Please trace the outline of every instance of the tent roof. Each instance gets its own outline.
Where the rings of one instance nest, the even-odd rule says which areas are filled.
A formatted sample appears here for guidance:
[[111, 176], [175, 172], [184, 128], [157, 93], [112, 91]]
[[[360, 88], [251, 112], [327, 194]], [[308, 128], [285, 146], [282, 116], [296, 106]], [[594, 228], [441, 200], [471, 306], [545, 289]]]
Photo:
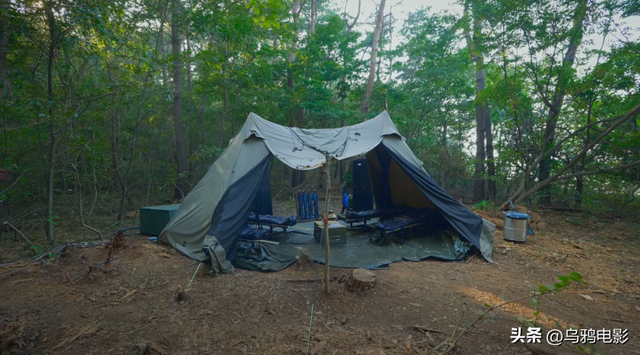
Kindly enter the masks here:
[[[325, 155], [338, 160], [348, 159], [362, 155], [370, 151], [380, 144], [384, 137], [392, 137], [404, 140], [386, 110], [374, 118], [358, 124], [341, 128], [321, 129], [307, 129], [282, 126], [266, 120], [253, 113], [250, 114], [244, 127], [235, 139], [247, 140], [252, 134], [262, 140], [273, 155], [291, 168], [302, 170], [314, 169], [323, 166], [326, 160]], [[423, 165], [410, 150], [399, 147], [402, 155], [407, 157], [418, 166]]]

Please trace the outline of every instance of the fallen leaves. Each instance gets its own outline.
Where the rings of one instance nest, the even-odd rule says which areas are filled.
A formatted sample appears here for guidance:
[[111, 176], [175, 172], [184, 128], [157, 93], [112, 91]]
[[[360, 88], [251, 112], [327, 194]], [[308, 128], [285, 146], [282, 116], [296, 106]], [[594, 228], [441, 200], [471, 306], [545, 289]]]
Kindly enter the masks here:
[[134, 295], [134, 294], [139, 290], [135, 289], [128, 292], [128, 293], [119, 300], [119, 302], [123, 302], [129, 298], [130, 297]]
[[323, 349], [326, 347], [327, 343], [324, 339], [316, 344], [310, 352], [311, 355], [314, 355], [318, 353]]
[[580, 296], [584, 298], [586, 300], [590, 301], [594, 301], [593, 297], [589, 296], [590, 295], [580, 294]]

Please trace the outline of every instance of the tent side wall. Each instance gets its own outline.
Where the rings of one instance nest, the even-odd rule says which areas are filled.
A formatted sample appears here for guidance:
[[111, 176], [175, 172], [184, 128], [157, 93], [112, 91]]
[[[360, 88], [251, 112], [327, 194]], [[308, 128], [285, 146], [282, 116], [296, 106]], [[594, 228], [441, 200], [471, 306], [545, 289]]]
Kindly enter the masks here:
[[231, 184], [240, 179], [263, 160], [270, 153], [263, 141], [251, 133], [246, 123], [228, 147], [214, 163], [205, 175], [192, 191], [185, 197], [180, 206], [159, 237], [159, 240], [170, 245], [186, 255], [202, 262], [206, 257], [201, 248], [205, 235], [209, 232], [213, 215], [220, 200]]
[[229, 187], [220, 200], [213, 214], [210, 225], [210, 229], [207, 235], [214, 236], [220, 243], [227, 253], [227, 260], [232, 260], [235, 255], [235, 247], [240, 233], [245, 226], [255, 198], [260, 188], [265, 177], [269, 178], [269, 168], [271, 155], [269, 154], [258, 164], [240, 179], [236, 181]]

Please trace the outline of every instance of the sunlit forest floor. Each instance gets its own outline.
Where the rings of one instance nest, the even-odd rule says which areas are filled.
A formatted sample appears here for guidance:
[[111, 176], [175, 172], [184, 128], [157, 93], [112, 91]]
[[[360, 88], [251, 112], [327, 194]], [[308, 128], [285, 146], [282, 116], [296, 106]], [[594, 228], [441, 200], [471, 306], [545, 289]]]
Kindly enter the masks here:
[[[457, 324], [463, 328], [489, 306], [527, 295], [534, 284], [553, 284], [559, 276], [574, 271], [581, 273], [588, 285], [544, 296], [540, 301], [541, 322], [546, 329], [565, 327], [601, 329], [628, 328], [629, 340], [625, 345], [596, 345], [595, 349], [601, 354], [637, 354], [640, 347], [639, 226], [628, 221], [599, 220], [574, 214], [553, 213], [544, 215], [552, 228], [530, 237], [524, 245], [505, 242], [497, 230], [493, 265], [476, 257], [464, 263], [430, 261], [394, 263], [389, 270], [374, 271], [378, 281], [375, 288], [356, 294], [348, 292], [339, 282], [331, 281], [331, 295], [324, 294], [322, 283], [288, 281], [322, 278], [322, 270], [312, 263], [297, 263], [280, 273], [263, 273], [240, 270], [228, 275], [210, 276], [206, 267], [201, 267], [190, 285], [187, 301], [175, 302], [177, 289], [187, 287], [199, 264], [171, 248], [149, 243], [146, 237], [127, 237], [128, 247], [113, 250], [113, 262], [95, 267], [110, 256], [108, 248], [68, 248], [57, 262], [34, 266], [0, 279], [0, 353], [37, 354], [300, 354], [306, 353], [312, 301], [316, 301], [310, 345], [313, 354], [434, 354], [433, 348], [450, 338]], [[554, 347], [544, 344], [510, 344], [511, 328], [522, 326], [517, 317], [533, 318], [533, 310], [526, 299], [489, 313], [462, 337], [451, 354], [554, 354], [577, 353], [570, 345]], [[0, 268], [0, 274], [6, 274], [28, 264], [16, 264]], [[332, 268], [331, 275], [337, 278], [348, 273], [347, 269]]]

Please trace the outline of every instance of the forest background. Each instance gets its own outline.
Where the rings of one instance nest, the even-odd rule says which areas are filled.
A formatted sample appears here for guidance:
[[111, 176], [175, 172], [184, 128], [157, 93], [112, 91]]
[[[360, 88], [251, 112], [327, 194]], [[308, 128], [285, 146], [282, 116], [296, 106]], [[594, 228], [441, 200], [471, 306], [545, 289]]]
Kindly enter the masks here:
[[[403, 2], [358, 0], [339, 1], [317, 0], [0, 0], [0, 166], [2, 219], [30, 239], [58, 239], [66, 222], [100, 233], [122, 223], [128, 212], [143, 206], [178, 202], [199, 180], [237, 132], [250, 112], [282, 125], [305, 128], [339, 127], [359, 123], [387, 109], [396, 125], [435, 181], [457, 198], [480, 207], [494, 207], [508, 201], [620, 217], [638, 217], [640, 186], [640, 44], [638, 29], [640, 4], [637, 0], [457, 1], [447, 10], [418, 9], [398, 16]], [[271, 171], [289, 195], [309, 177], [276, 164]], [[343, 183], [350, 181], [349, 166], [334, 163], [333, 177]]]

